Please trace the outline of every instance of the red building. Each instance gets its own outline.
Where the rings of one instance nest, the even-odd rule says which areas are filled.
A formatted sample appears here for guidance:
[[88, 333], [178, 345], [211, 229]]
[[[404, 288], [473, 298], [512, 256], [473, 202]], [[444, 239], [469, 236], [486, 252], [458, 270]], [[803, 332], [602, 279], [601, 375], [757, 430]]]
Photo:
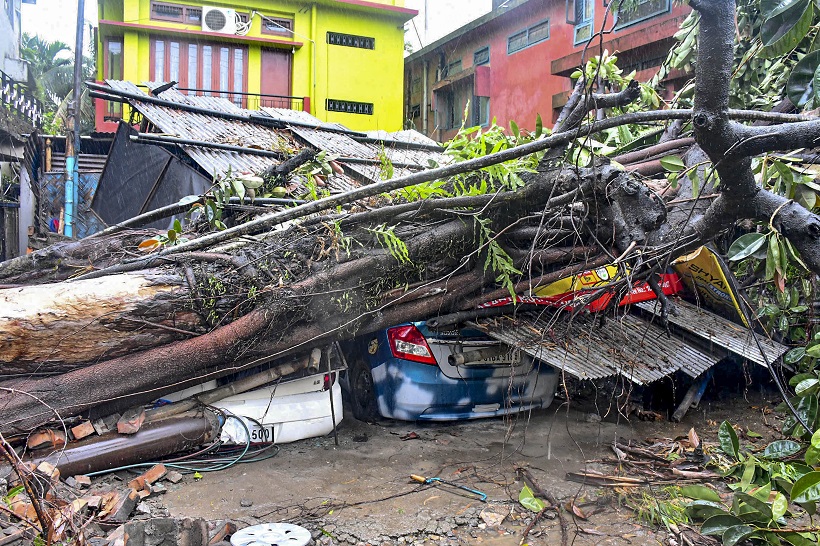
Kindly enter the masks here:
[[[637, 8], [617, 13], [618, 0], [494, 0], [491, 12], [407, 57], [405, 61], [405, 114], [408, 126], [442, 142], [452, 138], [460, 126], [469, 101], [467, 125], [488, 125], [494, 117], [499, 125], [507, 125], [511, 119], [523, 128], [533, 130], [538, 113], [546, 124], [555, 118], [567, 99], [572, 87], [570, 74], [602, 49], [618, 53], [618, 65], [627, 73], [637, 69], [637, 80], [646, 81], [655, 75], [674, 41], [673, 36], [691, 9], [687, 6], [672, 6], [672, 0], [638, 0]], [[674, 91], [682, 73], [673, 73], [664, 81], [668, 93]], [[590, 37], [602, 28], [606, 30], [602, 41], [597, 37], [586, 47]]]

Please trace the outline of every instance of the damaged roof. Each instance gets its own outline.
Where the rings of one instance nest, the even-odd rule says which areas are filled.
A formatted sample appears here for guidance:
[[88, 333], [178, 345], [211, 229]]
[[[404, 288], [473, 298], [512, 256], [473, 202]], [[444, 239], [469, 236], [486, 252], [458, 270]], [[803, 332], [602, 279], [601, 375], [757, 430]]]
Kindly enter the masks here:
[[[328, 177], [327, 185], [331, 192], [344, 191], [353, 187], [378, 181], [383, 177], [383, 160], [389, 160], [393, 167], [393, 176], [400, 176], [430, 167], [430, 160], [440, 165], [448, 161], [439, 146], [406, 131], [384, 136], [380, 132], [377, 138], [349, 130], [339, 124], [323, 122], [306, 112], [275, 108], [244, 110], [226, 98], [211, 96], [187, 96], [172, 87], [157, 94], [161, 100], [199, 108], [197, 112], [176, 109], [172, 106], [141, 101], [128, 96], [129, 103], [164, 135], [198, 142], [204, 145], [180, 144], [180, 148], [209, 176], [224, 176], [228, 171], [258, 173], [307, 147], [333, 154], [345, 172]], [[105, 80], [112, 94], [124, 93], [152, 98], [135, 84], [127, 81]], [[223, 144], [278, 153], [281, 157], [268, 157], [252, 152], [247, 153], [209, 148], [206, 144]], [[164, 83], [148, 82], [149, 89], [158, 89]], [[211, 111], [210, 115], [200, 109]]]
[[[580, 379], [595, 379], [619, 375], [639, 385], [650, 383], [678, 371], [696, 378], [730, 353], [765, 366], [756, 343], [747, 329], [676, 297], [674, 302], [678, 315], [669, 314], [670, 331], [666, 330], [655, 315], [656, 300], [636, 305], [641, 315], [628, 313], [616, 318], [583, 314], [573, 317], [553, 310], [535, 311], [477, 320], [474, 325], [489, 335]], [[784, 345], [759, 337], [769, 362], [774, 362], [788, 350]]]

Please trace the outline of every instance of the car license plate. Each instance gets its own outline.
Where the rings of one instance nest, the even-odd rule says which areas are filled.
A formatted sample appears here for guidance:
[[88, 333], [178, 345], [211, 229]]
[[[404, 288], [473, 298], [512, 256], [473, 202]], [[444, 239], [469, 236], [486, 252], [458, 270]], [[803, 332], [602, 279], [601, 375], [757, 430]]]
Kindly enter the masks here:
[[250, 438], [251, 443], [270, 443], [274, 441], [274, 425], [265, 425], [261, 427], [253, 424], [249, 424]]
[[518, 365], [520, 363], [520, 359], [516, 359], [515, 351], [496, 355], [478, 360], [467, 362], [463, 365], [468, 367], [477, 366], [509, 365], [512, 364]]

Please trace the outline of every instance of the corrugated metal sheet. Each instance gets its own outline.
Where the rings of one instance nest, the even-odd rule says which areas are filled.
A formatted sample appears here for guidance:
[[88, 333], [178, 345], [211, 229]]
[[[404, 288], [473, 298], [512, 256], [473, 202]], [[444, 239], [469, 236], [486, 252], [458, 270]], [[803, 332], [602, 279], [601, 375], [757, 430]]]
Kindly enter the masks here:
[[[301, 148], [286, 131], [279, 131], [256, 124], [232, 120], [224, 120], [216, 117], [177, 110], [163, 106], [134, 102], [135, 108], [162, 132], [176, 137], [206, 142], [223, 143], [294, 154]], [[208, 174], [221, 176], [227, 173], [229, 169], [233, 172], [257, 172], [280, 162], [271, 158], [192, 146], [183, 146], [184, 151]], [[243, 111], [226, 99], [211, 97], [188, 97], [174, 90], [162, 92], [162, 99], [203, 107], [226, 113], [242, 113]], [[132, 82], [107, 80], [108, 85], [114, 89], [132, 93], [145, 94]]]
[[[222, 113], [271, 118], [286, 122], [312, 125], [316, 128], [293, 125], [288, 129], [275, 129], [252, 121], [224, 120], [214, 116], [182, 111], [162, 106], [132, 101], [136, 109], [162, 132], [180, 138], [281, 152], [290, 155], [297, 153], [306, 143], [315, 148], [342, 157], [378, 161], [382, 152], [392, 163], [417, 165], [419, 169], [429, 167], [430, 159], [441, 165], [448, 159], [437, 151], [394, 148], [387, 139], [384, 146], [357, 141], [349, 135], [338, 132], [348, 130], [340, 124], [323, 122], [306, 112], [274, 108], [263, 108], [259, 110], [244, 110], [223, 97], [188, 96], [173, 88], [162, 92], [159, 96], [164, 100], [206, 108]], [[224, 175], [229, 169], [235, 172], [258, 172], [280, 162], [273, 158], [193, 146], [181, 147], [204, 171], [212, 175]], [[348, 172], [352, 172], [353, 178], [343, 175], [332, 175], [326, 183], [331, 192], [344, 191], [361, 185], [356, 180], [368, 183], [379, 181], [383, 172], [379, 164], [370, 165], [340, 161]], [[131, 82], [107, 80], [107, 84], [113, 89], [131, 93], [144, 94], [142, 90]], [[393, 173], [394, 177], [406, 175], [419, 170], [396, 166]], [[418, 136], [401, 132], [396, 138], [409, 142], [418, 141]], [[158, 87], [162, 83], [146, 82], [150, 90]]]
[[259, 110], [275, 119], [287, 122], [293, 122], [313, 125], [317, 128], [324, 128], [348, 131], [346, 127], [338, 123], [333, 123], [323, 122], [309, 113], [304, 111], [269, 107], [263, 107]]
[[669, 337], [664, 329], [629, 314], [616, 320], [608, 318], [600, 322], [601, 316], [578, 316], [569, 321], [569, 314], [546, 310], [539, 313], [533, 312], [521, 313], [515, 317], [505, 316], [476, 321], [475, 325], [490, 335], [576, 377], [583, 379], [595, 379], [615, 375], [621, 375], [638, 384], [651, 383], [679, 370], [696, 378], [719, 359], [703, 352], [676, 336]]
[[[708, 344], [716, 346], [756, 363], [765, 366], [765, 362], [749, 330], [742, 326], [681, 299], [675, 297], [674, 303], [677, 314], [668, 316], [670, 324], [683, 331], [696, 336]], [[767, 339], [759, 334], [758, 338], [769, 362], [773, 362], [788, 351], [788, 347]], [[637, 307], [654, 317], [661, 311], [656, 301], [649, 301], [637, 304]]]
[[[661, 326], [656, 314], [656, 300], [636, 304], [639, 315], [627, 314], [617, 319], [600, 315], [571, 317], [568, 313], [549, 310], [479, 320], [474, 324], [489, 335], [582, 379], [594, 379], [618, 374], [638, 384], [645, 384], [662, 378], [679, 370], [692, 377], [697, 377], [726, 355], [732, 353], [762, 365], [766, 365], [755, 342], [746, 328], [676, 297], [674, 301], [678, 314], [669, 317], [670, 334]], [[774, 362], [789, 348], [761, 337], [760, 341], [770, 362]]]

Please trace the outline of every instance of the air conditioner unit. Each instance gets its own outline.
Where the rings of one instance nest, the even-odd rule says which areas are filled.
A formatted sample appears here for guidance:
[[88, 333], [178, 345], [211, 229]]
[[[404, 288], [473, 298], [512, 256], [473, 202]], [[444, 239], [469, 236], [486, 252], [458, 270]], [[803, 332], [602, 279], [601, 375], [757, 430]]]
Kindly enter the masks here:
[[236, 34], [236, 13], [234, 9], [213, 7], [202, 7], [202, 30], [204, 31], [225, 34]]

